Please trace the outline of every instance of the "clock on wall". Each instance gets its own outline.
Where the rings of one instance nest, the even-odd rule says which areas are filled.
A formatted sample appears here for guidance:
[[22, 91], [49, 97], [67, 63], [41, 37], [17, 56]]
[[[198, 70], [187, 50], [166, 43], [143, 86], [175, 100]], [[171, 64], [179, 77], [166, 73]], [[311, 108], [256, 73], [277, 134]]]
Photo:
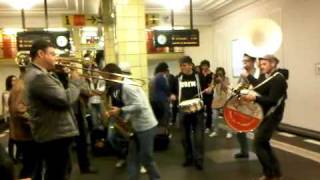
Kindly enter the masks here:
[[68, 43], [68, 40], [66, 36], [64, 36], [60, 35], [62, 36], [57, 36], [56, 41], [57, 46], [60, 47], [66, 47]]
[[165, 45], [166, 44], [168, 39], [166, 38], [168, 37], [163, 34], [159, 34], [157, 37], [157, 41], [159, 45]]
[[154, 31], [154, 46], [157, 47], [169, 47], [171, 46], [172, 38], [171, 31], [156, 31], [158, 30]]

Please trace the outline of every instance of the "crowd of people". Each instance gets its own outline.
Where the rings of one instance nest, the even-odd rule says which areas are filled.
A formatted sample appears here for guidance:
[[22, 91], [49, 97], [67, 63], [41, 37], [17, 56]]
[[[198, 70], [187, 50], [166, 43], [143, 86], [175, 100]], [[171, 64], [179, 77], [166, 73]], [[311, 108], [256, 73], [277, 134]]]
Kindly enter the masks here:
[[[6, 90], [2, 98], [4, 106], [3, 113], [10, 125], [9, 154], [11, 158], [7, 158], [5, 152], [0, 149], [2, 166], [7, 167], [5, 171], [1, 169], [1, 178], [11, 180], [16, 179], [12, 176], [14, 169], [11, 160], [21, 160], [22, 168], [19, 174], [19, 179], [28, 178], [35, 180], [65, 180], [70, 179], [72, 164], [70, 153], [71, 148], [74, 144], [77, 155], [79, 168], [81, 173], [98, 173], [96, 169], [91, 166], [88, 146], [90, 142], [91, 152], [97, 154], [99, 149], [103, 148], [107, 141], [113, 148], [119, 160], [115, 167], [120, 167], [127, 163], [128, 180], [138, 180], [141, 169], [146, 172], [151, 180], [161, 180], [161, 174], [153, 155], [155, 139], [161, 129], [169, 129], [171, 124], [177, 124], [184, 153], [183, 167], [193, 166], [200, 171], [204, 168], [205, 136], [214, 137], [220, 134], [221, 122], [223, 107], [231, 94], [230, 81], [223, 67], [217, 67], [215, 71], [211, 71], [210, 62], [206, 60], [201, 61], [200, 66], [195, 66], [190, 56], [184, 56], [179, 60], [180, 72], [177, 76], [170, 74], [169, 67], [165, 62], [159, 63], [154, 72], [154, 77], [151, 81], [149, 99], [142, 87], [137, 85], [125, 76], [123, 70], [116, 64], [110, 63], [105, 65], [101, 71], [106, 72], [103, 77], [99, 74], [93, 74], [89, 77], [84, 78], [76, 70], [70, 69], [68, 73], [63, 69], [57, 70], [55, 49], [53, 45], [42, 39], [33, 43], [29, 54], [33, 61], [25, 68], [21, 68], [21, 77], [9, 76], [6, 82]], [[266, 116], [255, 132], [254, 149], [262, 166], [263, 176], [258, 180], [279, 180], [282, 176], [279, 163], [271, 148], [269, 141], [272, 135], [282, 118], [285, 104], [287, 86], [285, 73], [278, 68], [279, 60], [271, 54], [257, 59], [244, 53], [243, 60], [244, 68], [238, 83], [252, 85], [260, 95], [239, 94], [240, 99], [249, 102], [253, 101], [261, 105]], [[235, 158], [249, 158], [249, 147], [246, 133], [239, 133], [235, 132], [240, 145], [240, 152], [234, 155]], [[232, 130], [226, 128], [226, 138], [231, 138], [233, 134]], [[13, 146], [17, 146], [18, 152], [13, 154]]]

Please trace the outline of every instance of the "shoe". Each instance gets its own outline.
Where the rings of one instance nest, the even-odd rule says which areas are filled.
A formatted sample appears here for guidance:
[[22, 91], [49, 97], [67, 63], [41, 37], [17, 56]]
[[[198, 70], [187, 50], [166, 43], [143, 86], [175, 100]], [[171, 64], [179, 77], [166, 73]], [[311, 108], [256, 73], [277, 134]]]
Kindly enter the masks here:
[[210, 129], [208, 128], [205, 129], [205, 134], [208, 134], [210, 131]]
[[277, 178], [273, 177], [262, 176], [256, 179], [254, 180], [279, 180]]
[[90, 167], [89, 168], [81, 170], [81, 172], [80, 170], [81, 174], [95, 174], [99, 172], [95, 169], [96, 168]]
[[141, 166], [140, 171], [141, 174], [144, 174], [148, 171], [143, 167], [145, 166]]
[[232, 138], [233, 134], [232, 136], [232, 133], [228, 132], [226, 135], [227, 140], [228, 139]]
[[203, 165], [201, 164], [196, 163], [195, 166], [196, 169], [199, 170], [203, 170]]
[[118, 161], [115, 165], [115, 167], [119, 168], [125, 166], [123, 165], [127, 162], [126, 161], [121, 159], [121, 160]]
[[273, 177], [275, 178], [272, 180], [283, 180], [283, 177], [281, 176], [277, 177]]
[[185, 161], [182, 165], [184, 167], [188, 167], [193, 165], [193, 162], [189, 160]]
[[245, 158], [249, 158], [249, 154], [243, 153], [238, 153], [234, 155], [235, 160], [236, 159]]
[[209, 137], [214, 137], [218, 135], [217, 132], [213, 131], [213, 132], [209, 134]]

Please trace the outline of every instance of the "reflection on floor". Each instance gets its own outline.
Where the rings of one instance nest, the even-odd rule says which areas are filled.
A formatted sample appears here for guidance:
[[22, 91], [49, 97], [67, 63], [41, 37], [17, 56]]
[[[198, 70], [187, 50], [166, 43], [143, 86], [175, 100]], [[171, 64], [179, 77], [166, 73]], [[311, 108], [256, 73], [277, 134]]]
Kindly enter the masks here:
[[[183, 158], [183, 153], [181, 145], [179, 141], [179, 135], [178, 130], [174, 129], [173, 138], [169, 149], [165, 151], [156, 152], [156, 158], [161, 174], [163, 180], [235, 180], [251, 180], [261, 175], [261, 168], [254, 153], [250, 153], [250, 160], [236, 160], [232, 157], [238, 150], [238, 146], [236, 138], [228, 139], [225, 138], [223, 133], [216, 137], [210, 138], [206, 138], [206, 151], [205, 168], [203, 171], [199, 171], [192, 167], [184, 168], [181, 165]], [[276, 153], [278, 156], [282, 165], [284, 176], [284, 180], [318, 180], [320, 176], [320, 163], [309, 159], [306, 159], [300, 156], [289, 153], [283, 150], [276, 149]], [[114, 166], [116, 161], [116, 157], [94, 157], [92, 160], [93, 165], [98, 168], [99, 173], [95, 175], [81, 175], [75, 162], [72, 176], [72, 180], [103, 180], [107, 179], [122, 180], [127, 179], [126, 171], [126, 167], [118, 169]], [[288, 137], [283, 138], [276, 134], [275, 138], [283, 143], [289, 142]], [[140, 179], [144, 180], [148, 179], [146, 175], [142, 175]], [[318, 146], [318, 152], [312, 151], [317, 154], [320, 153], [320, 146]]]

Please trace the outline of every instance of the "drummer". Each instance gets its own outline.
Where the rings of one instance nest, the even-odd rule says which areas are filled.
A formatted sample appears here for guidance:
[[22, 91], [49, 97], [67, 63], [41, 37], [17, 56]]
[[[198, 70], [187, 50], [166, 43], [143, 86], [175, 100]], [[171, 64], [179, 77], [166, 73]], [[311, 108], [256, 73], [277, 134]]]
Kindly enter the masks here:
[[[204, 113], [202, 109], [198, 111], [194, 112], [184, 112], [180, 107], [179, 112], [182, 143], [185, 155], [185, 160], [182, 166], [185, 167], [191, 166], [195, 166], [196, 169], [201, 170], [203, 169], [204, 147]], [[193, 66], [192, 59], [188, 56], [184, 56], [179, 60], [181, 73], [179, 75], [176, 82], [177, 90], [176, 95], [171, 97], [172, 100], [178, 99], [178, 103], [185, 102], [188, 100], [194, 99], [196, 103], [195, 98], [201, 98], [201, 82], [199, 74], [193, 70]], [[207, 91], [211, 91], [210, 88], [204, 90]], [[192, 136], [195, 139], [191, 139]]]

